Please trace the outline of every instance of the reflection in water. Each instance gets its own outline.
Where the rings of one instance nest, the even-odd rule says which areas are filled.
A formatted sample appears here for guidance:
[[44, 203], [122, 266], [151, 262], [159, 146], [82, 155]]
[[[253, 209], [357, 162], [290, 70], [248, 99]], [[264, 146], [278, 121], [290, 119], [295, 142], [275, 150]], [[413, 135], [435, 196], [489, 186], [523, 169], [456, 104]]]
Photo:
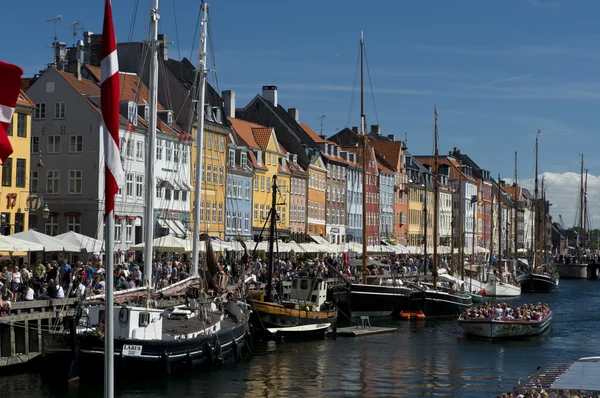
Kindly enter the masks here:
[[[398, 327], [395, 333], [353, 338], [342, 338], [303, 343], [282, 341], [256, 344], [256, 356], [249, 360], [213, 371], [197, 371], [191, 375], [177, 377], [148, 379], [132, 370], [127, 376], [129, 383], [118, 385], [117, 396], [138, 398], [214, 396], [223, 397], [292, 396], [296, 397], [341, 396], [443, 396], [477, 397], [494, 396], [513, 387], [518, 378], [525, 378], [539, 366], [560, 362], [573, 361], [580, 357], [599, 354], [590, 349], [589, 342], [594, 340], [596, 331], [600, 326], [600, 314], [588, 310], [588, 303], [600, 302], [600, 281], [568, 281], [564, 280], [557, 292], [549, 295], [524, 295], [517, 300], [511, 301], [511, 305], [547, 300], [554, 312], [553, 326], [548, 334], [530, 339], [494, 342], [466, 336], [454, 321], [428, 321], [424, 322], [384, 321], [381, 325]], [[102, 385], [82, 385], [69, 387], [64, 383], [57, 387], [40, 378], [38, 373], [0, 377], [0, 396], [36, 398], [41, 397], [92, 397], [101, 396]]]

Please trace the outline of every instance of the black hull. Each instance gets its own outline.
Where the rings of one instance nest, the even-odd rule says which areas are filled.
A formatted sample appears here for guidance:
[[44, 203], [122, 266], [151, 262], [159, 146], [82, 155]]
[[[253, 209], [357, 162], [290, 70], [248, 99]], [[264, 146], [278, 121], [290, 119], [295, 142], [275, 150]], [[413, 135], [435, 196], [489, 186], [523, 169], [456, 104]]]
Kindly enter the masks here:
[[348, 303], [348, 307], [351, 317], [369, 316], [370, 317], [382, 317], [394, 315], [407, 308], [409, 301], [409, 297], [413, 290], [409, 288], [401, 286], [396, 287], [392, 286], [357, 284], [351, 284], [348, 291], [349, 298]]
[[553, 292], [557, 290], [558, 286], [558, 280], [546, 275], [538, 274], [532, 273], [534, 274], [529, 273], [518, 278], [521, 288], [521, 292]]
[[[241, 360], [252, 344], [246, 322], [227, 325], [223, 324], [218, 332], [209, 336], [190, 339], [172, 340], [154, 340], [114, 339], [115, 365], [115, 376], [123, 375], [130, 378], [132, 368], [139, 374], [168, 375], [186, 372], [196, 367], [209, 367], [227, 362]], [[104, 362], [104, 342], [99, 336], [89, 335], [80, 336], [78, 354], [78, 366], [81, 377], [97, 378], [103, 374]], [[142, 346], [141, 354], [137, 356], [123, 356], [123, 346], [126, 344]]]
[[428, 290], [424, 291], [416, 291], [411, 294], [409, 301], [409, 311], [421, 311], [425, 316], [425, 318], [457, 318], [468, 308], [472, 306], [472, 300], [470, 295], [465, 295], [458, 293], [452, 293], [441, 291]]

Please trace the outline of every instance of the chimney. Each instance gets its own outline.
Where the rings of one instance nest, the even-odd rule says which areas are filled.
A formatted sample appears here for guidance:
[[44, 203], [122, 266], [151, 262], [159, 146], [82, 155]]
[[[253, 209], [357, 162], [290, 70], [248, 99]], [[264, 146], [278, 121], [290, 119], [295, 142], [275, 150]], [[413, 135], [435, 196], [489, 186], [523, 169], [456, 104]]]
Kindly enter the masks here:
[[296, 108], [290, 108], [288, 109], [288, 113], [298, 124], [299, 122], [299, 110]]
[[75, 71], [75, 75], [78, 80], [81, 80], [81, 67], [82, 65], [80, 60], [78, 59], [76, 60]]
[[224, 108], [226, 116], [226, 117], [230, 117], [235, 118], [236, 109], [235, 106], [236, 99], [235, 96], [235, 91], [231, 90], [225, 90], [222, 92], [222, 96], [224, 103]]
[[395, 141], [395, 135], [393, 134], [388, 134], [388, 136], [387, 136], [390, 141]]
[[358, 132], [358, 128], [357, 126], [353, 126], [352, 129], [353, 132], [358, 133], [359, 131]]
[[339, 146], [334, 148], [336, 148], [336, 153], [337, 157], [340, 157], [340, 148]]
[[278, 106], [278, 100], [277, 87], [275, 86], [262, 86], [262, 95], [266, 100], [270, 102], [276, 107]]
[[380, 126], [378, 125], [371, 125], [371, 134], [381, 135]]
[[158, 43], [158, 57], [163, 59], [164, 61], [168, 61], [167, 37], [164, 33], [163, 34], [159, 34], [157, 35]]

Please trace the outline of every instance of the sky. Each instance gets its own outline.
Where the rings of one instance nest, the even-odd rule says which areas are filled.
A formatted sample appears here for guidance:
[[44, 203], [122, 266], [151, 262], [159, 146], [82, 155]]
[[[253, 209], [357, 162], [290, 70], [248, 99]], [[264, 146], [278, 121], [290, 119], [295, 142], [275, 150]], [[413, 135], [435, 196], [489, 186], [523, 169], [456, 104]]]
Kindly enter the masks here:
[[[547, 192], [555, 219], [561, 214], [567, 227], [575, 220], [581, 152], [589, 173], [589, 203], [594, 225], [600, 228], [600, 158], [594, 155], [597, 142], [596, 111], [600, 97], [600, 29], [597, 24], [600, 2], [593, 0], [540, 0], [382, 1], [331, 0], [318, 2], [222, 0], [210, 2], [209, 31], [210, 39], [209, 62], [215, 70], [208, 79], [219, 90], [235, 90], [238, 107], [242, 107], [266, 85], [277, 85], [281, 106], [298, 108], [301, 121], [320, 131], [329, 136], [346, 127], [359, 125], [359, 86], [356, 82], [360, 34], [364, 30], [367, 67], [365, 71], [365, 110], [368, 124], [380, 124], [383, 134], [395, 134], [396, 139], [407, 139], [408, 149], [415, 155], [433, 154], [433, 109], [436, 105], [439, 116], [440, 153], [446, 153], [457, 147], [494, 176], [514, 177], [514, 152], [518, 152], [518, 177], [524, 184], [533, 180], [536, 130], [543, 131], [539, 138], [539, 171], [546, 176]], [[67, 26], [77, 21], [83, 30], [101, 33], [104, 1], [56, 0], [49, 2], [15, 2], [3, 12], [2, 37], [15, 37], [2, 43], [1, 59], [20, 65], [29, 77], [50, 62], [55, 24], [58, 40], [73, 44], [73, 30]], [[199, 0], [165, 0], [160, 2], [160, 32], [168, 35], [170, 57], [197, 60]], [[148, 40], [149, 0], [113, 0], [117, 41]], [[45, 22], [62, 15], [60, 23]], [[82, 38], [82, 31], [75, 30], [77, 40]]]

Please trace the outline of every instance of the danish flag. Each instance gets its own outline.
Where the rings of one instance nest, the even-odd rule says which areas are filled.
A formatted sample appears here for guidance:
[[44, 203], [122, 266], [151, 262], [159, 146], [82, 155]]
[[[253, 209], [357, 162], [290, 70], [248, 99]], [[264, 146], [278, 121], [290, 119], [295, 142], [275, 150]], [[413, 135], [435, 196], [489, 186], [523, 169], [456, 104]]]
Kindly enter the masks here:
[[17, 102], [19, 96], [23, 71], [20, 67], [0, 61], [0, 159], [4, 165], [8, 157], [13, 153], [13, 149], [8, 137], [8, 131]]

